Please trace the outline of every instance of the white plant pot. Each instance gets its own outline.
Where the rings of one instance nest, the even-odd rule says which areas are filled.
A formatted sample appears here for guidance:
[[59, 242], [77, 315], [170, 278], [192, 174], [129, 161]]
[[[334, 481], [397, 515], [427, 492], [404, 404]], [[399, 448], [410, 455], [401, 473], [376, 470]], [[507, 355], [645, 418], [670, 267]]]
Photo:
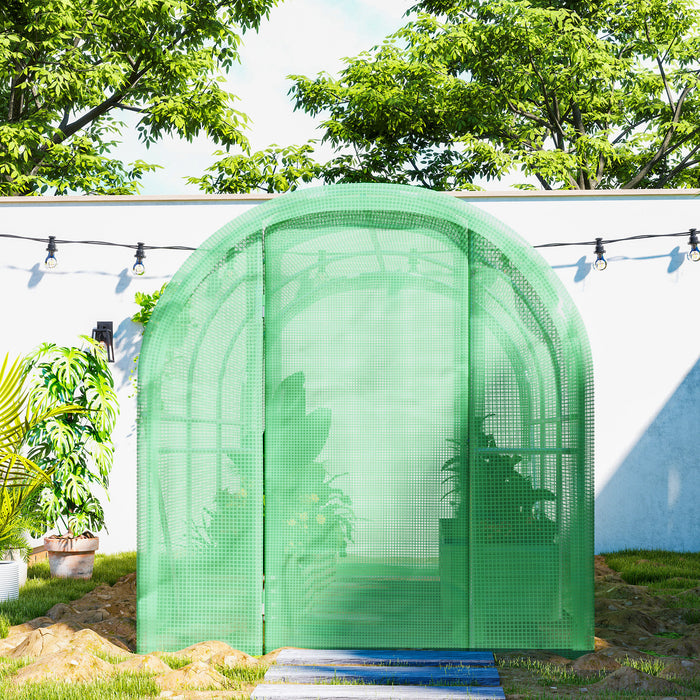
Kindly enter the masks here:
[[14, 600], [18, 598], [19, 590], [19, 564], [15, 561], [0, 561], [0, 602], [8, 600]]
[[21, 588], [25, 585], [27, 578], [28, 564], [23, 558], [19, 549], [12, 549], [7, 551], [3, 557], [3, 561], [12, 561], [17, 562], [19, 569], [19, 587]]

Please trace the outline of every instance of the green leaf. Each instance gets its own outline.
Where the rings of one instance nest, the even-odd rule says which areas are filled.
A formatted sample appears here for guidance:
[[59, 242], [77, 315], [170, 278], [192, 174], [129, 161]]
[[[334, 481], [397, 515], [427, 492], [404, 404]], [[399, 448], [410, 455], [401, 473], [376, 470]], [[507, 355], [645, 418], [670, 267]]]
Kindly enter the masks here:
[[92, 339], [83, 336], [86, 348], [46, 346], [34, 353], [28, 362], [25, 378], [30, 388], [28, 393], [35, 405], [48, 409], [47, 414], [28, 431], [26, 439], [29, 458], [42, 467], [52, 465], [50, 477], [51, 488], [42, 490], [38, 506], [47, 528], [70, 526], [74, 534], [83, 526], [98, 530], [103, 526], [103, 513], [91, 490], [93, 485], [108, 486], [113, 454], [111, 435], [118, 412], [118, 404], [111, 373], [101, 351]]

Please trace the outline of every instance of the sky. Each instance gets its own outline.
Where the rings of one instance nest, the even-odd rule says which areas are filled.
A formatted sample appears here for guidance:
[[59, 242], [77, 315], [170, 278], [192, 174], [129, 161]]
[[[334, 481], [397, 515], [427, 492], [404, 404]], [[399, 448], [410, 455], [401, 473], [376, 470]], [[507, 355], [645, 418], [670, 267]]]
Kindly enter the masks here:
[[[247, 135], [254, 150], [261, 150], [274, 143], [279, 145], [300, 144], [322, 135], [316, 128], [319, 123], [304, 113], [294, 112], [288, 93], [292, 83], [286, 76], [290, 74], [314, 76], [323, 70], [334, 75], [343, 67], [342, 58], [354, 56], [380, 43], [386, 36], [407, 22], [404, 14], [416, 0], [286, 0], [272, 10], [268, 21], [263, 22], [257, 34], [253, 31], [244, 35], [240, 64], [229, 72], [225, 88], [240, 98], [233, 107], [249, 116], [251, 123]], [[196, 194], [200, 189], [186, 183], [184, 177], [201, 175], [215, 160], [216, 145], [201, 137], [190, 143], [182, 140], [166, 139], [147, 150], [132, 134], [124, 137], [117, 153], [126, 162], [140, 159], [161, 165], [162, 169], [144, 176], [141, 194]], [[320, 151], [320, 157], [330, 154]]]

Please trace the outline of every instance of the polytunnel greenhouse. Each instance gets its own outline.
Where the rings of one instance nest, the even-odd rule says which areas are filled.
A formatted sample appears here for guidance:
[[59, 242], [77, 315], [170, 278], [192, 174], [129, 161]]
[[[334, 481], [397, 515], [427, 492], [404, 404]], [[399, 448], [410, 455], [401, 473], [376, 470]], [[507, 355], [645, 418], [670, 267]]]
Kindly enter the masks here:
[[215, 638], [254, 655], [283, 646], [318, 648], [591, 649], [593, 644], [593, 478], [591, 365], [585, 331], [575, 308], [551, 269], [527, 243], [492, 217], [445, 194], [394, 185], [339, 185], [286, 194], [251, 210], [218, 231], [191, 256], [168, 285], [145, 332], [139, 365], [138, 472], [138, 651], [179, 649], [198, 641]]

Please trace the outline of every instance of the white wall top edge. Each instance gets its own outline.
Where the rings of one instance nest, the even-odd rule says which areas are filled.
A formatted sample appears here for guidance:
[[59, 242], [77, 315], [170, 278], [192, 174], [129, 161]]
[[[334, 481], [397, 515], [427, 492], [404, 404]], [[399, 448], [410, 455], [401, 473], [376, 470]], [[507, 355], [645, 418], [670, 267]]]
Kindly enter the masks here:
[[[86, 203], [166, 203], [185, 202], [189, 203], [219, 201], [243, 201], [251, 204], [270, 200], [287, 193], [266, 194], [262, 192], [253, 194], [191, 194], [169, 195], [52, 195], [17, 197], [0, 197], [0, 204], [27, 204]], [[686, 189], [584, 190], [506, 190], [454, 191], [445, 193], [461, 199], [487, 199], [491, 200], [512, 199], [548, 199], [640, 198], [700, 197], [700, 188]]]

